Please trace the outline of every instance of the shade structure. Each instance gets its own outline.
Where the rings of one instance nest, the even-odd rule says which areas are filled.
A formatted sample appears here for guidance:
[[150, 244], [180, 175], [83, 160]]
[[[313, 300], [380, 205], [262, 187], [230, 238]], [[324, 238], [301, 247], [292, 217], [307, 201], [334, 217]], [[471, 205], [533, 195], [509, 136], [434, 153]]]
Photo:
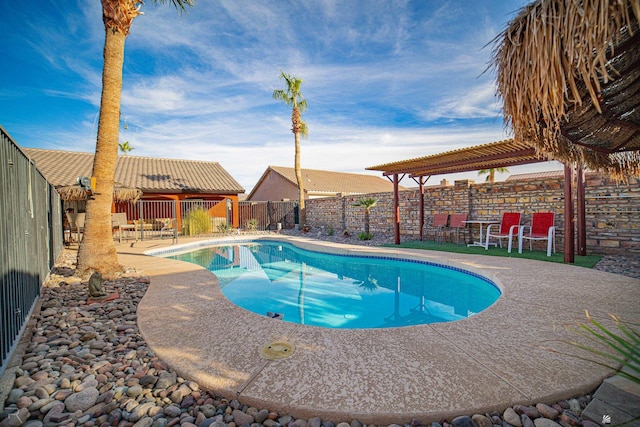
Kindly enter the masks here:
[[[114, 186], [113, 199], [114, 203], [125, 202], [129, 202], [134, 203], [138, 201], [142, 195], [142, 191], [136, 188], [127, 187], [116, 183]], [[87, 200], [89, 196], [86, 190], [79, 185], [75, 185], [64, 186], [56, 188], [56, 189], [63, 201], [76, 201]]]
[[527, 142], [510, 139], [444, 152], [437, 154], [389, 163], [369, 167], [365, 169], [382, 171], [384, 175], [403, 174], [408, 174], [414, 177], [456, 173], [462, 172], [513, 166], [548, 161], [543, 154], [537, 153], [535, 147]]
[[537, 153], [535, 147], [527, 142], [510, 139], [449, 151], [442, 153], [368, 167], [365, 169], [381, 171], [385, 176], [393, 177], [394, 189], [394, 225], [395, 243], [400, 244], [400, 214], [398, 193], [400, 180], [407, 175], [411, 176], [419, 184], [420, 192], [420, 240], [423, 240], [424, 212], [424, 190], [425, 176], [463, 172], [484, 169], [492, 169], [547, 161], [543, 154]]
[[504, 102], [503, 112], [506, 126], [511, 128], [515, 141], [526, 141], [534, 145], [537, 152], [565, 163], [574, 164], [622, 178], [627, 175], [640, 175], [640, 0], [538, 0], [523, 8], [517, 16], [494, 41], [492, 65], [496, 72], [497, 92]]

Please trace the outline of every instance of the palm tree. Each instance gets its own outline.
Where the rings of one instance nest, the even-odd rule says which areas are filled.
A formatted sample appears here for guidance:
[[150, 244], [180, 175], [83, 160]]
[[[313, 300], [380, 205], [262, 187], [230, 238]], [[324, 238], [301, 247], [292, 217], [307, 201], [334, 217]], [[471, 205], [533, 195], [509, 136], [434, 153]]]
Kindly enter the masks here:
[[125, 155], [131, 151], [134, 150], [134, 146], [133, 148], [128, 141], [124, 141], [126, 142], [120, 143], [118, 144], [119, 148], [120, 151]]
[[[141, 14], [138, 7], [141, 2], [134, 0], [101, 0], [105, 33], [105, 39], [103, 53], [104, 60], [102, 76], [102, 89], [96, 146], [92, 175], [96, 180], [96, 190], [94, 196], [87, 202], [85, 230], [84, 237], [79, 248], [76, 274], [84, 276], [94, 271], [100, 272], [107, 279], [117, 274], [120, 270], [112, 234], [111, 213], [115, 171], [118, 153], [120, 114], [120, 104], [122, 88], [122, 76], [125, 42], [134, 18]], [[193, 6], [196, 0], [169, 0], [179, 11], [186, 12], [186, 6]], [[166, 0], [154, 0], [154, 2], [164, 4]]]
[[508, 168], [500, 167], [498, 168], [483, 169], [478, 171], [478, 175], [487, 175], [486, 180], [484, 181], [492, 183], [495, 182], [495, 174], [496, 172], [501, 173], [507, 173], [509, 172]]
[[365, 219], [364, 217], [365, 237], [370, 239], [370, 212], [371, 208], [377, 204], [377, 200], [372, 198], [362, 198], [353, 206], [361, 206], [365, 208]]
[[286, 83], [286, 89], [282, 90], [278, 89], [273, 91], [273, 98], [282, 101], [288, 106], [292, 106], [292, 131], [294, 135], [295, 143], [295, 171], [299, 192], [299, 224], [305, 225], [305, 203], [303, 182], [300, 164], [300, 135], [304, 136], [308, 136], [308, 130], [307, 125], [302, 119], [301, 114], [307, 109], [307, 102], [302, 95], [300, 89], [303, 80], [287, 74], [280, 69], [281, 73], [279, 77], [284, 79]]

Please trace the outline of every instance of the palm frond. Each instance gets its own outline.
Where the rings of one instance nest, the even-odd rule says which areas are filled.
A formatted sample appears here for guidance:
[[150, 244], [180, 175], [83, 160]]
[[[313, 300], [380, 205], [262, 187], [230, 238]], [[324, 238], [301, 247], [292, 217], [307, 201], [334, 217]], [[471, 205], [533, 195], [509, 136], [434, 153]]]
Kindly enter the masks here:
[[181, 13], [187, 13], [188, 11], [187, 6], [192, 7], [196, 4], [196, 0], [154, 0], [155, 3], [159, 3], [164, 4], [168, 2], [169, 2]]

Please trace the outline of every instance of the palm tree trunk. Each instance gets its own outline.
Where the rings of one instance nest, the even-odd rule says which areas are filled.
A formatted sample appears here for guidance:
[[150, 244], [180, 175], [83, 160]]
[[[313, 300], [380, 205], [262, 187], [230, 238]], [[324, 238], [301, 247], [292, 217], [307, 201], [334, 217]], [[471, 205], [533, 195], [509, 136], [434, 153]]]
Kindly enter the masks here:
[[304, 185], [302, 176], [301, 172], [300, 159], [300, 138], [299, 133], [295, 133], [295, 169], [296, 179], [298, 184], [299, 190], [299, 221], [301, 226], [305, 224], [306, 220], [305, 203]]
[[366, 209], [365, 212], [364, 224], [365, 228], [365, 233], [368, 237], [370, 233], [370, 214], [368, 209]]
[[104, 60], [101, 104], [95, 155], [92, 174], [96, 181], [96, 194], [87, 202], [84, 238], [79, 247], [77, 269], [77, 275], [84, 276], [93, 271], [98, 271], [106, 278], [111, 278], [121, 271], [116, 252], [111, 227], [111, 212], [115, 172], [118, 154], [120, 105], [122, 86], [122, 73], [124, 58], [124, 49], [126, 34], [106, 28], [106, 35], [104, 49]]
[[298, 106], [294, 104], [292, 115], [292, 132], [294, 133], [295, 145], [295, 158], [294, 165], [297, 183], [299, 190], [299, 222], [302, 227], [306, 221], [304, 185], [301, 171], [300, 158], [300, 138], [301, 128], [300, 124], [301, 120], [300, 113]]

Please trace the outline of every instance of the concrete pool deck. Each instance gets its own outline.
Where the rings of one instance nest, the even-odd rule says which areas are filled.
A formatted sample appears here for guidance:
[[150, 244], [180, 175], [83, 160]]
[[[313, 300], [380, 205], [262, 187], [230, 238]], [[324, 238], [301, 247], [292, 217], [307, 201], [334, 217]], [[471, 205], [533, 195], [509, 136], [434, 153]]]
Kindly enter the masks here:
[[[579, 350], [556, 341], [580, 338], [565, 327], [585, 322], [585, 310], [607, 326], [611, 326], [610, 312], [633, 322], [640, 320], [640, 280], [570, 265], [503, 257], [458, 254], [419, 250], [339, 245], [312, 239], [272, 236], [267, 238], [290, 241], [301, 247], [343, 253], [394, 256], [452, 265], [482, 274], [498, 284], [504, 294], [495, 304], [477, 315], [456, 322], [388, 329], [362, 330], [328, 329], [294, 324], [251, 313], [232, 304], [221, 293], [216, 276], [195, 264], [144, 255], [144, 251], [169, 246], [170, 241], [137, 241], [134, 246], [117, 245], [121, 264], [138, 268], [150, 277], [151, 284], [138, 308], [138, 322], [142, 335], [157, 355], [181, 375], [230, 399], [236, 398], [246, 404], [306, 418], [317, 416], [327, 420], [384, 424], [410, 422], [413, 418], [425, 422], [503, 409], [517, 404], [548, 403], [594, 391], [611, 372], [605, 368], [542, 348], [551, 347], [579, 354]], [[295, 347], [292, 356], [278, 360], [265, 359], [261, 354], [263, 347], [272, 342], [285, 342]]]

